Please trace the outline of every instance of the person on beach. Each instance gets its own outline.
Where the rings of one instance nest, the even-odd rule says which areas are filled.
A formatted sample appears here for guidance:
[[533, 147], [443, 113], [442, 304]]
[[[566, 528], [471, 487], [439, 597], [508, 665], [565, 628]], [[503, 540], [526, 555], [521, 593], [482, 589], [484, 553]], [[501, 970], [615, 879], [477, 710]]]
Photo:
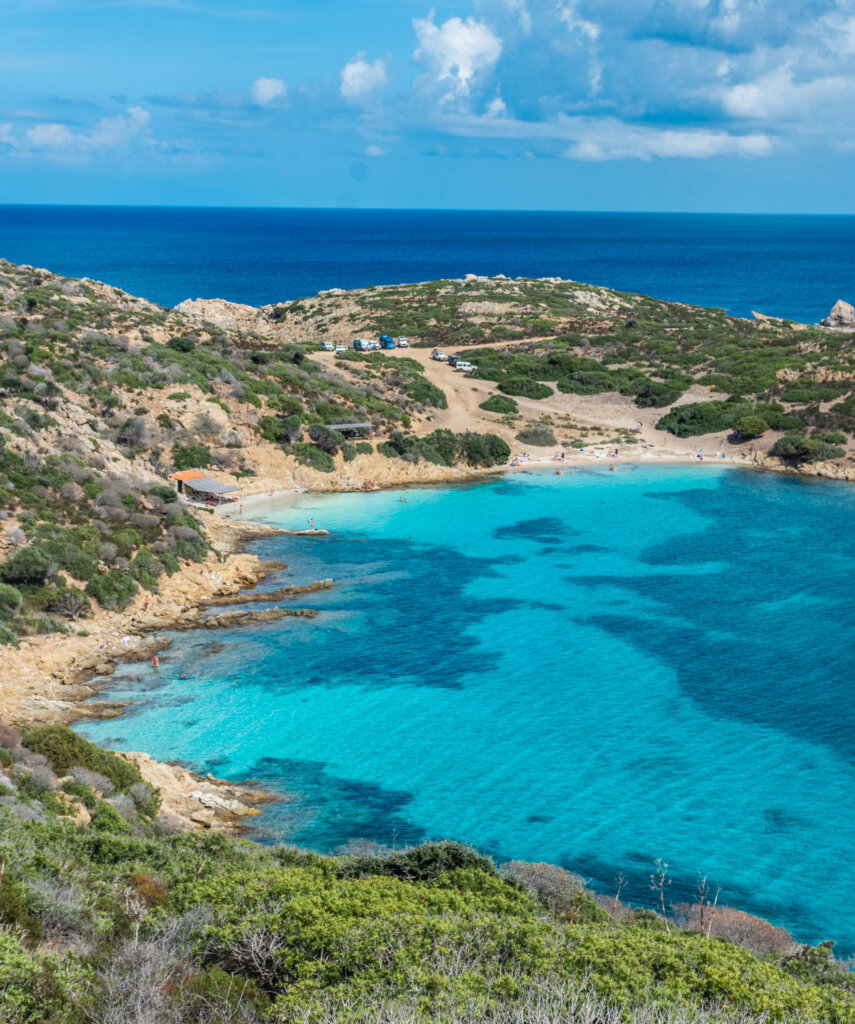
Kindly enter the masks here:
[[310, 530], [314, 531], [315, 529], [313, 518], [308, 519]]
[[159, 659], [157, 655], [155, 654], [152, 659], [152, 664], [155, 670], [159, 670]]
[[144, 606], [145, 610], [148, 610], [151, 598], [149, 594], [146, 594], [144, 600]]

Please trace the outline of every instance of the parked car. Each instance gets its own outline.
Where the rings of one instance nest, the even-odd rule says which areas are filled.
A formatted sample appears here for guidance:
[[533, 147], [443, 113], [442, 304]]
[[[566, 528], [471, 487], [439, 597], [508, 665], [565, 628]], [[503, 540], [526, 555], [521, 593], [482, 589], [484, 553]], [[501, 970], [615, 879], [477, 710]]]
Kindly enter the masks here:
[[467, 361], [458, 359], [456, 363], [455, 369], [459, 372], [469, 373], [477, 370], [477, 366]]
[[347, 351], [347, 347], [342, 344], [337, 344], [335, 347], [336, 354], [343, 353]]
[[448, 355], [447, 360], [448, 364], [452, 367], [456, 367], [461, 357], [456, 355]]
[[446, 353], [442, 350], [438, 349], [434, 349], [431, 354], [431, 358], [437, 361], [444, 362], [448, 362], [448, 357]]
[[409, 347], [409, 345], [407, 337], [400, 337], [400, 336], [396, 338], [398, 348], [405, 348]]
[[384, 349], [394, 349], [396, 345], [395, 339], [390, 336], [380, 336], [379, 342], [380, 346]]
[[375, 340], [369, 340], [367, 343], [368, 351], [379, 351], [381, 348], [380, 342]]
[[371, 343], [367, 340], [362, 338], [356, 338], [353, 343], [354, 350], [359, 351], [368, 351]]
[[329, 341], [322, 341], [320, 344], [320, 348], [322, 351], [331, 352], [335, 350], [333, 343]]

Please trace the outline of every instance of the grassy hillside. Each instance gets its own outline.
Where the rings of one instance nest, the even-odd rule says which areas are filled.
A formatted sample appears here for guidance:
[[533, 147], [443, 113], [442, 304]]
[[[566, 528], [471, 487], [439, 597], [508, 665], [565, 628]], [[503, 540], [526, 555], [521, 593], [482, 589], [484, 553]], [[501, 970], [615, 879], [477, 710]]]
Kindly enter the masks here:
[[157, 818], [158, 794], [142, 783], [135, 766], [55, 726], [20, 735], [0, 725], [0, 1019], [9, 1024], [44, 1024], [302, 1021], [493, 1021], [497, 1022], [774, 1020], [855, 1021], [854, 982], [827, 947], [799, 947], [783, 930], [726, 908], [665, 908], [665, 916], [593, 896], [579, 878], [553, 865], [512, 862], [499, 868], [469, 848], [453, 843], [325, 858], [289, 847], [264, 847], [216, 835], [174, 834]]
[[[855, 335], [766, 318], [752, 321], [731, 317], [721, 310], [699, 308], [567, 281], [477, 278], [324, 294], [266, 310], [271, 321], [287, 334], [300, 337], [384, 333], [409, 335], [411, 345], [466, 345], [465, 356], [477, 364], [479, 376], [496, 382], [503, 393], [541, 399], [549, 395], [548, 385], [567, 394], [594, 395], [618, 392], [633, 399], [637, 406], [664, 409], [660, 427], [684, 438], [742, 428], [748, 436], [770, 430], [791, 434], [776, 454], [793, 462], [841, 457], [855, 430]], [[685, 405], [669, 416], [668, 411], [693, 384], [708, 389], [708, 401]]]
[[154, 590], [160, 578], [206, 556], [209, 548], [201, 518], [181, 504], [165, 478], [176, 469], [207, 469], [237, 483], [252, 480], [262, 465], [274, 478], [307, 469], [327, 473], [375, 450], [371, 442], [352, 443], [326, 425], [355, 419], [372, 421], [380, 438], [391, 439], [380, 454], [416, 461], [423, 457], [441, 464], [483, 465], [506, 459], [509, 450], [495, 438], [441, 436], [416, 448], [407, 437], [412, 424], [447, 403], [443, 392], [425, 380], [417, 363], [385, 374], [358, 367], [346, 377], [307, 358], [316, 346], [294, 344], [197, 321], [96, 282], [72, 280], [0, 260], [0, 643], [14, 643], [19, 636], [68, 630], [96, 608], [123, 610], [141, 587]]

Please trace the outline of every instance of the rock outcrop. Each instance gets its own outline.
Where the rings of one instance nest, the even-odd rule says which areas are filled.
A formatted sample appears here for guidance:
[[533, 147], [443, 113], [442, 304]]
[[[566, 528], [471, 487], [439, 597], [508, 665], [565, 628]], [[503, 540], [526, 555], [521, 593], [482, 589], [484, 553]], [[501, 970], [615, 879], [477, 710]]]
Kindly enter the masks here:
[[160, 815], [177, 827], [188, 829], [208, 829], [227, 832], [239, 831], [245, 818], [259, 814], [256, 804], [270, 802], [278, 798], [269, 793], [217, 779], [210, 775], [204, 777], [179, 765], [155, 761], [148, 754], [133, 752], [118, 755], [137, 764], [145, 781], [160, 790], [162, 800]]
[[238, 330], [252, 333], [265, 328], [267, 324], [257, 308], [221, 299], [185, 299], [175, 307], [175, 311], [201, 321], [206, 321], [227, 330]]
[[849, 303], [842, 300], [838, 300], [827, 317], [820, 321], [820, 326], [840, 330], [855, 331], [855, 308]]

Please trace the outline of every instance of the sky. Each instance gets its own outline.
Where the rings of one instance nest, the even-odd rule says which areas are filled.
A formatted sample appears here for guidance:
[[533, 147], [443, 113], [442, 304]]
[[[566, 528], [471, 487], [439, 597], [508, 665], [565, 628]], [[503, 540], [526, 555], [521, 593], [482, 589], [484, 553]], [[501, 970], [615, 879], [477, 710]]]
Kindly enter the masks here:
[[855, 213], [855, 0], [454, 0], [432, 4], [419, 0], [0, 0], [0, 203], [75, 203], [319, 207]]

